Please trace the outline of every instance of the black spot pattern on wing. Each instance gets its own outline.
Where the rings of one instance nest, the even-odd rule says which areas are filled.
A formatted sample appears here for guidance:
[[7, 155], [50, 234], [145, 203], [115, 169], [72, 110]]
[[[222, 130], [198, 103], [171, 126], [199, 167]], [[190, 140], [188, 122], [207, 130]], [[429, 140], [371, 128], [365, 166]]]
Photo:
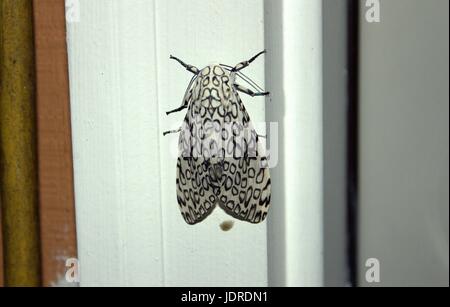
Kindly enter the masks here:
[[183, 217], [188, 224], [195, 224], [205, 219], [212, 211], [215, 207], [217, 203], [215, 194], [218, 194], [218, 188], [214, 186], [210, 176], [210, 166], [207, 161], [202, 161], [202, 159], [186, 158], [179, 157], [177, 161], [177, 199]]
[[[264, 221], [268, 213], [271, 199], [271, 181], [269, 171], [267, 158], [262, 154], [262, 147], [260, 143], [259, 138], [251, 124], [247, 111], [238, 96], [236, 105], [239, 109], [236, 123], [241, 123], [249, 128], [249, 135], [244, 135], [243, 145], [240, 149], [242, 155], [224, 158], [224, 163], [223, 180], [225, 183], [222, 187], [219, 199], [219, 204], [221, 208], [230, 215], [241, 220], [253, 223], [258, 223]], [[239, 146], [230, 146], [235, 152]]]

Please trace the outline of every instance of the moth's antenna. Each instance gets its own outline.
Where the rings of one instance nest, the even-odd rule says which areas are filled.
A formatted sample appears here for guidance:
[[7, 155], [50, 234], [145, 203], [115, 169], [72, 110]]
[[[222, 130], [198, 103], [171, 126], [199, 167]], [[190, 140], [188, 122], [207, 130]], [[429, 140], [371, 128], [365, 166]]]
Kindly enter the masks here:
[[197, 74], [192, 77], [190, 82], [185, 92], [185, 94], [184, 96], [185, 98], [188, 93], [194, 82], [198, 76]]
[[[263, 89], [254, 81], [252, 79], [241, 72], [236, 72], [237, 77], [238, 76], [248, 84], [254, 88], [256, 90], [260, 92], [264, 92], [264, 89]], [[225, 64], [219, 64], [231, 72], [233, 67]]]
[[263, 89], [254, 81], [250, 78], [244, 74], [240, 72], [238, 72], [237, 75], [246, 82], [250, 85], [254, 87], [254, 89], [255, 89], [261, 92], [264, 92], [264, 89]]
[[191, 80], [185, 92], [185, 96], [186, 96], [190, 89], [192, 85], [198, 76], [199, 75], [194, 75], [191, 79]]

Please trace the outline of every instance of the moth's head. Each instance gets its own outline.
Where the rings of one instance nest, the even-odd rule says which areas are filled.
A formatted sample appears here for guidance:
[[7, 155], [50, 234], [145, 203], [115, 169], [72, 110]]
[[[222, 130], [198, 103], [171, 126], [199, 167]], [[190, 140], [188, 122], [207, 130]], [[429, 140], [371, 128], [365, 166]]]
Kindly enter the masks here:
[[226, 106], [229, 104], [233, 94], [234, 74], [233, 75], [219, 64], [210, 64], [204, 68], [199, 72], [196, 85], [194, 90], [195, 92], [195, 97], [198, 97], [203, 106], [209, 108], [217, 108], [222, 105]]

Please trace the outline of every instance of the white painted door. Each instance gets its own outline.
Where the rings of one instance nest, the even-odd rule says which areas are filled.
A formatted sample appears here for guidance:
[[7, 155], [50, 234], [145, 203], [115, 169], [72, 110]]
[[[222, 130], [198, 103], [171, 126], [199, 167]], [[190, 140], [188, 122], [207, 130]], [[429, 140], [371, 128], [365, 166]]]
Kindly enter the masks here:
[[[261, 286], [272, 285], [320, 285], [322, 281], [321, 209], [322, 205], [321, 154], [321, 2], [316, 0], [263, 1], [259, 0], [81, 0], [67, 11], [79, 10], [68, 19], [68, 34], [77, 222], [81, 286], [119, 285], [180, 286]], [[270, 263], [272, 274], [268, 277], [267, 223], [253, 225], [237, 221], [231, 231], [223, 232], [218, 225], [227, 218], [219, 208], [203, 222], [195, 226], [188, 226], [181, 217], [176, 200], [175, 185], [177, 145], [177, 135], [162, 136], [163, 131], [179, 127], [183, 117], [181, 113], [167, 117], [164, 112], [179, 106], [191, 75], [174, 61], [169, 60], [170, 53], [200, 68], [214, 61], [234, 65], [264, 49], [265, 45], [271, 48], [266, 67], [261, 57], [245, 71], [264, 88], [265, 67], [273, 71], [266, 71], [272, 78], [273, 93], [270, 119], [281, 124], [285, 142], [280, 144], [284, 168], [274, 168], [274, 200], [269, 218], [273, 255], [278, 258]], [[244, 97], [243, 101], [256, 127], [265, 120], [265, 99]], [[267, 29], [264, 16], [270, 19], [273, 29]], [[277, 70], [279, 59], [284, 60], [284, 70]], [[277, 104], [288, 113], [277, 113]]]

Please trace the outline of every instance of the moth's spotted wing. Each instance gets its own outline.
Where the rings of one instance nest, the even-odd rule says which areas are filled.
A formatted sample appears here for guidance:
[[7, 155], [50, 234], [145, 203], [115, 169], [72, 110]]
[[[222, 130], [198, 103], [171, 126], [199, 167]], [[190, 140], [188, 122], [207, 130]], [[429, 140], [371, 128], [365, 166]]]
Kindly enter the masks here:
[[227, 151], [227, 156], [221, 164], [222, 170], [222, 185], [219, 198], [219, 205], [225, 212], [234, 217], [241, 220], [253, 223], [258, 223], [262, 221], [266, 218], [270, 206], [271, 192], [271, 183], [267, 158], [264, 156], [262, 144], [251, 123], [248, 115], [239, 97], [237, 97], [239, 109], [240, 109], [239, 115], [235, 118], [235, 124], [233, 130], [233, 137], [230, 138], [226, 147]]
[[183, 217], [188, 224], [195, 224], [205, 219], [212, 211], [215, 207], [217, 202], [214, 190], [216, 190], [209, 176], [209, 166], [207, 162], [200, 158], [187, 158], [179, 157], [177, 161], [177, 178], [176, 182], [178, 203]]

